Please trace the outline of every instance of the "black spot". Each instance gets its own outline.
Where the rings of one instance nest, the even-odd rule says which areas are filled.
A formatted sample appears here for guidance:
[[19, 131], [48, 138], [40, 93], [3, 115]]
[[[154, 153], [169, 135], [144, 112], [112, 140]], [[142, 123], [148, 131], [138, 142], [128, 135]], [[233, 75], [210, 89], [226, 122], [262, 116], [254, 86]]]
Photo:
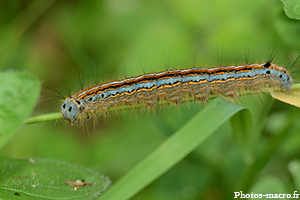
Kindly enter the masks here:
[[22, 196], [17, 192], [15, 192], [14, 195], [17, 196]]
[[282, 78], [282, 75], [279, 75], [279, 78]]
[[250, 78], [252, 76], [250, 75], [246, 76]]
[[72, 110], [72, 106], [70, 106], [68, 110], [70, 113]]
[[79, 106], [80, 105], [80, 101], [76, 100], [76, 102]]
[[268, 62], [264, 64], [265, 69], [266, 68], [270, 67], [271, 63], [269, 62]]
[[288, 77], [287, 80], [288, 81], [291, 79]]
[[266, 71], [266, 74], [270, 74], [271, 73], [268, 69], [268, 71]]
[[102, 92], [101, 97], [104, 98], [104, 94]]
[[66, 108], [66, 104], [64, 103], [62, 107], [63, 107], [64, 110]]
[[74, 119], [75, 118], [75, 114], [72, 118]]
[[92, 101], [93, 99], [91, 96], [88, 100], [88, 101]]

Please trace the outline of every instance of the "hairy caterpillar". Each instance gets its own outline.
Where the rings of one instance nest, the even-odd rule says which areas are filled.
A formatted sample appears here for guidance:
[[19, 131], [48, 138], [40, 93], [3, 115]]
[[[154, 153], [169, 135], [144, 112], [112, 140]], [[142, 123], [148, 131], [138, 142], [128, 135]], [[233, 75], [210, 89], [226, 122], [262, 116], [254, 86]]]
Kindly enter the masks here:
[[157, 73], [146, 74], [122, 80], [100, 84], [82, 91], [72, 96], [65, 99], [61, 107], [61, 112], [64, 118], [73, 123], [79, 118], [99, 110], [106, 112], [109, 107], [127, 104], [133, 105], [138, 104], [145, 104], [152, 107], [159, 101], [166, 100], [177, 104], [181, 103], [182, 99], [191, 96], [200, 101], [208, 101], [210, 95], [217, 95], [234, 98], [239, 98], [239, 91], [256, 91], [261, 89], [270, 88], [279, 89], [288, 92], [291, 90], [292, 78], [286, 69], [270, 62], [259, 64], [249, 64], [234, 66], [230, 66], [210, 68], [195, 68], [180, 70], [169, 70]]

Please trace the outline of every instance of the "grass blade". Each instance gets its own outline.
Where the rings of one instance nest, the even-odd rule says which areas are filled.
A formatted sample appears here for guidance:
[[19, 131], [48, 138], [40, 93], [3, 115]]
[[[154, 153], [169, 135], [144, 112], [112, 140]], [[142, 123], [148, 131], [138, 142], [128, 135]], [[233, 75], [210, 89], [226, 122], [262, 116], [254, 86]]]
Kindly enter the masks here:
[[213, 101], [205, 108], [162, 144], [147, 157], [121, 178], [100, 198], [101, 200], [112, 199], [129, 199], [172, 167], [192, 151], [208, 137], [219, 127], [232, 116], [243, 108], [221, 98], [218, 98]]

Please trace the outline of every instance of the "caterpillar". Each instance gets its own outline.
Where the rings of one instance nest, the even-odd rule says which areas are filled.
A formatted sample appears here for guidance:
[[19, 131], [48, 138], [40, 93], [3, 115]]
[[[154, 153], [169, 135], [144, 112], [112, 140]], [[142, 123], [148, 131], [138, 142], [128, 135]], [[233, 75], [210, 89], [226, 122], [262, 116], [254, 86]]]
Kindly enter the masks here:
[[61, 107], [62, 117], [74, 124], [78, 118], [95, 112], [100, 109], [102, 111], [107, 112], [107, 109], [113, 106], [143, 104], [154, 107], [158, 101], [168, 100], [179, 105], [183, 99], [191, 96], [203, 102], [208, 101], [210, 95], [214, 95], [227, 97], [235, 99], [239, 97], [239, 92], [244, 91], [258, 91], [262, 89], [274, 88], [288, 92], [291, 91], [292, 79], [288, 71], [283, 67], [281, 67], [269, 61], [261, 64], [251, 64], [237, 65], [209, 68], [197, 68], [169, 70], [156, 73], [146, 74], [121, 80], [100, 84], [90, 88], [85, 89], [72, 96], [65, 99]]

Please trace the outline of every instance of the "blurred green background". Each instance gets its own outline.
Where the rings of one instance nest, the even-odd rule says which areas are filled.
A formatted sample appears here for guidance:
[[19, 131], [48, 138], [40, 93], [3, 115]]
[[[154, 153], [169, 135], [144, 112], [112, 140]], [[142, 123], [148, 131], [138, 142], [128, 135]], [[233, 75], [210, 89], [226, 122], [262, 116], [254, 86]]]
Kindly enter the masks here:
[[[137, 75], [147, 72], [157, 72], [161, 70], [194, 67], [209, 67], [223, 65], [244, 63], [249, 54], [249, 62], [269, 61], [273, 52], [279, 49], [273, 62], [283, 65], [290, 63], [300, 52], [300, 21], [290, 19], [285, 15], [282, 2], [278, 0], [210, 0], [164, 0], [158, 1], [144, 0], [106, 0], [100, 1], [50, 0], [46, 1], [34, 0], [18, 1], [0, 0], [0, 69], [4, 71], [25, 71], [38, 77], [43, 84], [40, 99], [32, 116], [60, 111], [61, 99], [57, 98], [53, 89], [65, 94], [74, 94], [80, 90], [80, 81], [86, 87], [95, 84]], [[169, 171], [138, 194], [134, 199], [231, 199], [244, 178], [250, 177], [247, 191], [259, 191], [259, 184], [272, 180], [282, 186], [286, 192], [291, 193], [296, 190], [293, 178], [288, 168], [295, 159], [299, 159], [300, 148], [299, 109], [267, 97], [261, 98], [247, 97], [242, 105], [258, 110], [263, 109], [274, 103], [267, 117], [261, 120], [262, 134], [254, 149], [255, 161], [248, 159], [232, 137], [231, 127], [229, 122], [210, 137], [196, 150]], [[141, 160], [192, 117], [201, 110], [202, 104], [192, 102], [175, 107], [163, 106], [152, 112], [133, 110], [114, 113], [105, 118], [98, 118], [96, 127], [88, 123], [88, 128], [80, 126], [73, 126], [62, 120], [24, 126], [16, 137], [0, 150], [1, 155], [19, 158], [48, 158], [61, 160], [91, 168], [97, 172], [106, 174], [114, 182]], [[296, 83], [299, 69], [295, 68], [291, 71]]]

